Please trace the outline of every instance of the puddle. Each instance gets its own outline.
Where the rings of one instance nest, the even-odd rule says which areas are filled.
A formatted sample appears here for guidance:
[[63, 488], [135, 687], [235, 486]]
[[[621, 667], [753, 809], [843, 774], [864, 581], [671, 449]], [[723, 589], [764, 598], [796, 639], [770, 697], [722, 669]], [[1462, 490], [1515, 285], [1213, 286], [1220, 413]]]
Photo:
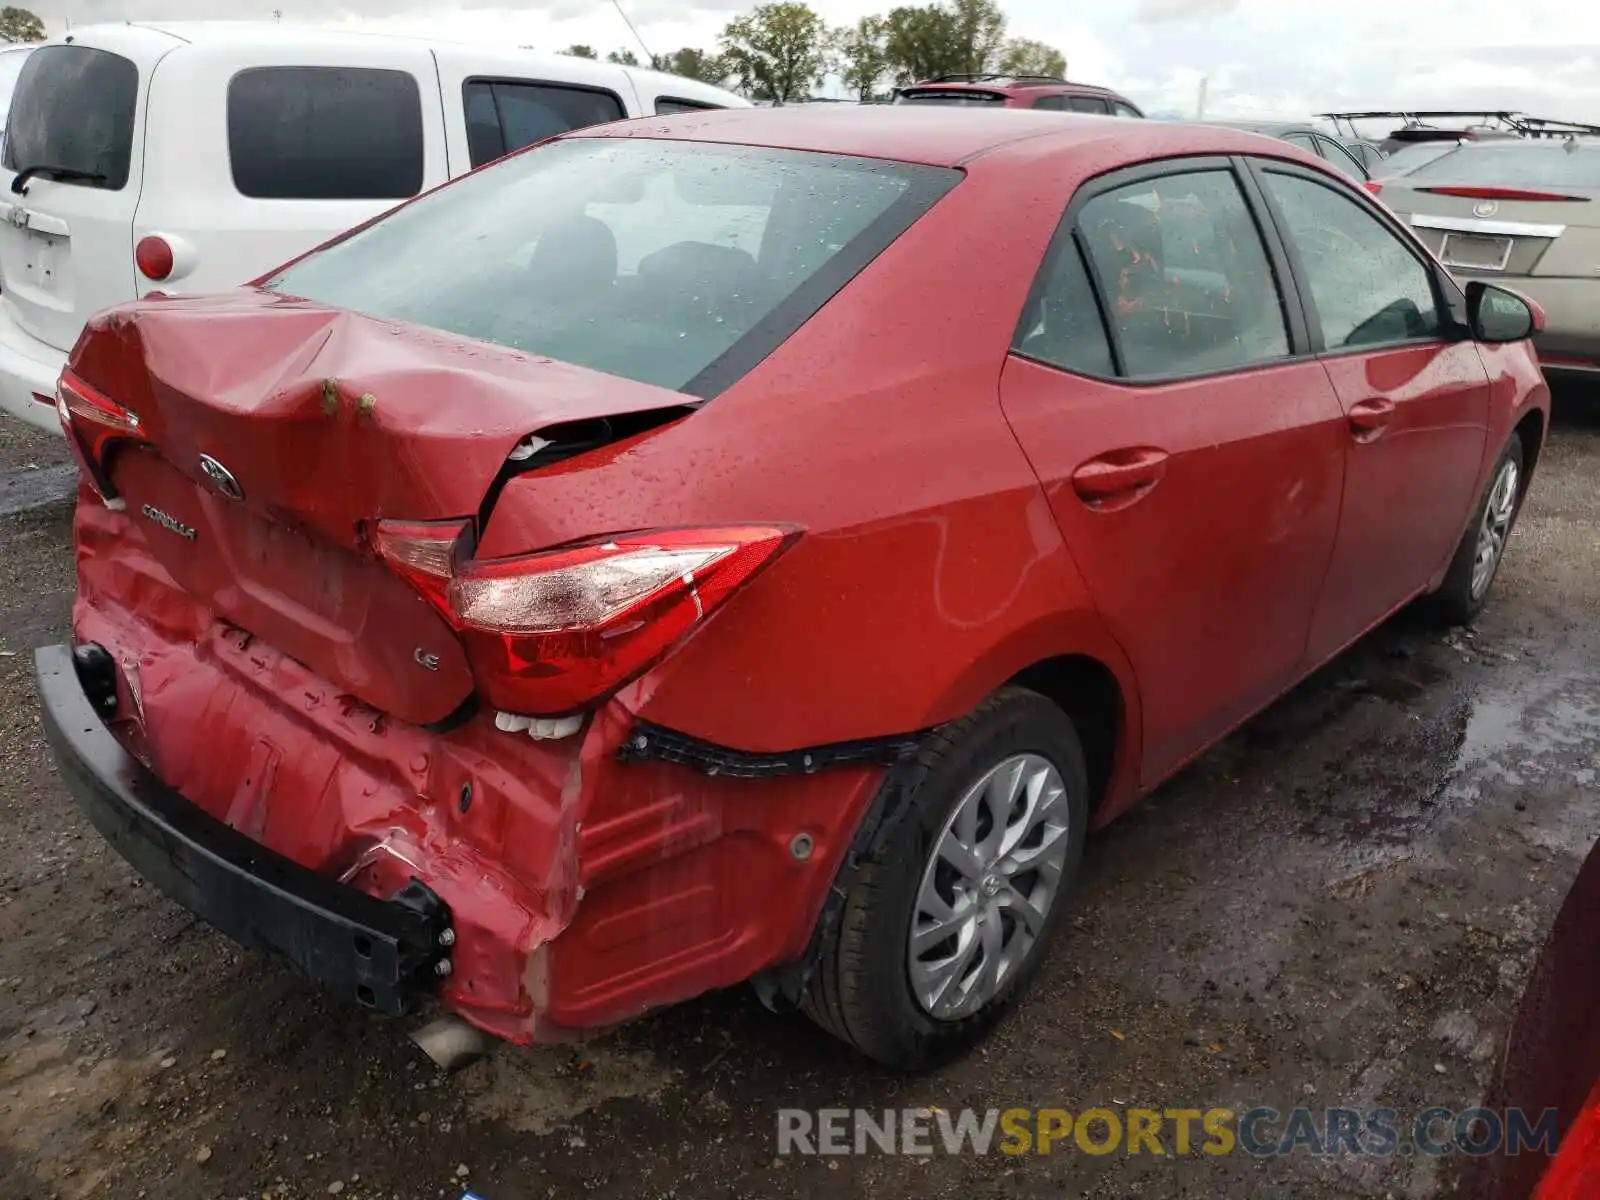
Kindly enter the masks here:
[[[1340, 858], [1351, 874], [1363, 874], [1414, 855], [1420, 834], [1482, 803], [1495, 792], [1532, 795], [1593, 781], [1600, 766], [1600, 680], [1581, 674], [1556, 674], [1490, 686], [1438, 713], [1410, 712], [1410, 720], [1385, 736], [1328, 765], [1331, 786], [1313, 804], [1303, 827], [1306, 833], [1340, 844]], [[1583, 807], [1546, 816], [1551, 849], [1584, 846], [1599, 815]]]

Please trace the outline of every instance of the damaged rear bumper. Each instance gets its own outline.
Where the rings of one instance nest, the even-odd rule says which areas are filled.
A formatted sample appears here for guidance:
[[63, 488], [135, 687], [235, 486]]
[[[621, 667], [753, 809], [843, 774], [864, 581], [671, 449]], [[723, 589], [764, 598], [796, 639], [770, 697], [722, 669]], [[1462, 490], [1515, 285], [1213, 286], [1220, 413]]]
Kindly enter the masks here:
[[447, 946], [453, 939], [448, 908], [418, 880], [385, 901], [313, 872], [240, 833], [183, 797], [132, 756], [106, 727], [91, 693], [102, 685], [68, 647], [56, 645], [36, 651], [36, 679], [46, 733], [67, 788], [101, 834], [137, 871], [162, 891], [241, 945], [279, 953], [312, 979], [349, 1001], [393, 1016], [407, 1011], [449, 971]]

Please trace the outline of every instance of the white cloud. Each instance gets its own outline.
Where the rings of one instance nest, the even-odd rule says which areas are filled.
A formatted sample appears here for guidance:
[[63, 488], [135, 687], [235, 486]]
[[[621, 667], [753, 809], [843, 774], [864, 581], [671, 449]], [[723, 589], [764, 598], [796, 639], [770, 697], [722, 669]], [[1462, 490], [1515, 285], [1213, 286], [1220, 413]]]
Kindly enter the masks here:
[[[1571, 0], [1524, 0], [1511, 14], [1502, 0], [1446, 0], [1431, 6], [1401, 5], [1392, 0], [1345, 0], [1339, 5], [1286, 3], [1282, 0], [1109, 0], [1099, 5], [1066, 5], [1057, 0], [1003, 0], [1013, 33], [1057, 45], [1066, 54], [1072, 76], [1117, 87], [1147, 107], [1192, 114], [1200, 78], [1209, 79], [1208, 113], [1215, 116], [1302, 116], [1332, 108], [1454, 107], [1519, 108], [1542, 115], [1600, 122], [1600, 6]], [[515, 6], [481, 0], [252, 0], [248, 10], [234, 2], [229, 16], [268, 18], [276, 6], [288, 21], [367, 27], [456, 39], [534, 45], [550, 50], [583, 41], [604, 51], [635, 45], [609, 0], [535, 0]], [[687, 45], [713, 47], [719, 30], [750, 0], [621, 0], [649, 47], [659, 52]], [[34, 7], [55, 30], [69, 17], [76, 26], [96, 20], [198, 17], [217, 13], [216, 0], [35, 0]], [[829, 21], [841, 24], [892, 6], [893, 0], [810, 0]]]

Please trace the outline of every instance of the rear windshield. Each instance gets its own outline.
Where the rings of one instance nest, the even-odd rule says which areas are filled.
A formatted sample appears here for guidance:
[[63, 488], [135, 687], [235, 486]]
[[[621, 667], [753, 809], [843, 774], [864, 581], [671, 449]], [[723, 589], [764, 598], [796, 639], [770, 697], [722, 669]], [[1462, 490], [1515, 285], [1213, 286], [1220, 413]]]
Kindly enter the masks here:
[[961, 178], [955, 170], [841, 156], [660, 140], [580, 138], [547, 143], [456, 182], [286, 269], [264, 285], [272, 290], [367, 314], [424, 325], [703, 397], [721, 390], [768, 354]]
[[12, 98], [4, 151], [4, 166], [16, 172], [32, 167], [39, 176], [81, 186], [120, 191], [128, 182], [139, 84], [139, 70], [128, 58], [83, 46], [57, 45], [35, 49], [23, 66]]
[[1512, 141], [1486, 143], [1469, 143], [1456, 147], [1407, 174], [1407, 187], [1455, 186], [1550, 187], [1600, 189], [1600, 147], [1580, 143]]
[[937, 104], [963, 106], [1003, 105], [1007, 97], [1002, 93], [961, 90], [913, 90], [900, 92], [895, 99], [895, 104]]
[[1457, 144], [1450, 142], [1415, 143], [1398, 149], [1381, 161], [1379, 174], [1389, 179], [1411, 173], [1427, 163], [1450, 153], [1457, 148]]

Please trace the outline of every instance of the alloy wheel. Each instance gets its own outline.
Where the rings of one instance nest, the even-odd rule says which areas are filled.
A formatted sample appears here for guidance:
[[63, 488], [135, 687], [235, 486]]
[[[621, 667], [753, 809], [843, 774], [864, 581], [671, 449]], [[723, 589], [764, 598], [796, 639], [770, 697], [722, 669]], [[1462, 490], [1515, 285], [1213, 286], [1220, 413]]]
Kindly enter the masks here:
[[954, 1022], [977, 1012], [997, 996], [1026, 959], [1043, 932], [1059, 892], [1069, 844], [1070, 809], [1060, 771], [1038, 754], [1019, 754], [1001, 761], [965, 792], [935, 840], [917, 893], [908, 940], [908, 963], [912, 994], [920, 1006], [935, 1019]]
[[1516, 460], [1508, 458], [1502, 465], [1493, 483], [1480, 525], [1471, 579], [1471, 594], [1474, 602], [1482, 597], [1493, 580], [1506, 544], [1516, 508], [1520, 472]]

